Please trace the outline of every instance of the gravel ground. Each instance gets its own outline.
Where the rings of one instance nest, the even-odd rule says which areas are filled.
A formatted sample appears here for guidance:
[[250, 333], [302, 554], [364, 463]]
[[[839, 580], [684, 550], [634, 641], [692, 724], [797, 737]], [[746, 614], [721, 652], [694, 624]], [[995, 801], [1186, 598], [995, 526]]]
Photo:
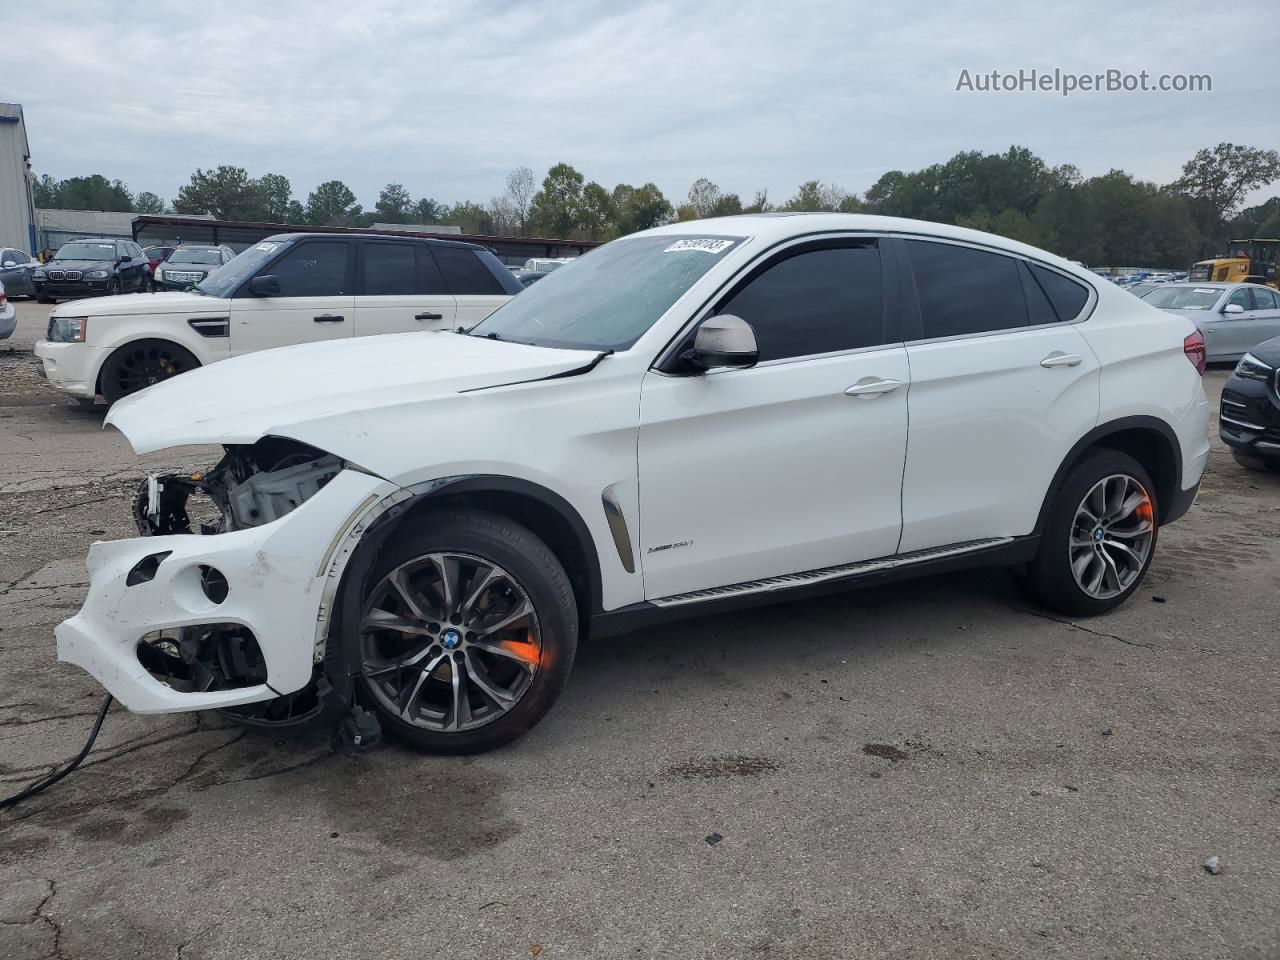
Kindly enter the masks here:
[[[1163, 534], [1151, 575], [1128, 605], [1104, 618], [1073, 624], [1028, 606], [999, 572], [974, 572], [694, 621], [584, 647], [565, 698], [533, 733], [512, 747], [474, 759], [430, 758], [392, 744], [359, 759], [332, 753], [324, 742], [277, 742], [210, 715], [141, 718], [114, 708], [90, 759], [59, 786], [0, 816], [0, 957], [121, 958], [375, 957], [712, 958], [1280, 957], [1280, 640], [1275, 629], [1280, 563], [1280, 477], [1244, 472], [1216, 442], [1198, 506]], [[102, 690], [83, 672], [55, 661], [52, 626], [77, 608], [84, 592], [83, 556], [91, 541], [131, 535], [127, 497], [145, 471], [210, 464], [215, 451], [187, 448], [139, 459], [97, 413], [79, 410], [38, 380], [30, 351], [47, 311], [20, 302], [20, 330], [0, 348], [0, 789], [7, 794], [80, 749]], [[1227, 373], [1206, 376], [1215, 399]]]

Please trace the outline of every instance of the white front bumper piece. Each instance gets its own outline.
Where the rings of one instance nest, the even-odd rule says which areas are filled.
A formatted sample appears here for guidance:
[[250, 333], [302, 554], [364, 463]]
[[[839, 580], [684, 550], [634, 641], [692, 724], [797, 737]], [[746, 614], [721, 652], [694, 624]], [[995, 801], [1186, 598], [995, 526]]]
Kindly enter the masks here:
[[[386, 480], [347, 468], [293, 511], [263, 526], [208, 536], [186, 534], [94, 543], [88, 553], [89, 592], [81, 611], [55, 628], [59, 659], [83, 667], [131, 711], [161, 713], [221, 708], [266, 700], [299, 690], [311, 680], [317, 657], [317, 628], [328, 583], [341, 572], [334, 559], [362, 516], [400, 488]], [[199, 692], [183, 692], [154, 677], [139, 660], [138, 649], [143, 637], [156, 631], [228, 622], [246, 627], [256, 638], [267, 668], [266, 682], [247, 687]], [[202, 586], [202, 567], [215, 569], [226, 579], [226, 598], [215, 604]], [[126, 581], [143, 564], [132, 586]]]

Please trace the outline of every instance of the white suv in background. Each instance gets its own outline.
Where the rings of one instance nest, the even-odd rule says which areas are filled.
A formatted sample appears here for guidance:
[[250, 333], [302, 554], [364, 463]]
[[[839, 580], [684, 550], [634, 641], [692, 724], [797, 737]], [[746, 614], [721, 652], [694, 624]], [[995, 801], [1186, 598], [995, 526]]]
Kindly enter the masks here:
[[[85, 607], [57, 628], [59, 657], [85, 667], [131, 710], [159, 712], [222, 708], [253, 724], [288, 726], [350, 711], [350, 724], [371, 716], [425, 748], [449, 753], [486, 749], [519, 737], [545, 714], [565, 684], [579, 640], [662, 620], [966, 566], [1006, 566], [1039, 602], [1073, 617], [1104, 613], [1133, 594], [1150, 566], [1161, 526], [1181, 517], [1195, 498], [1209, 447], [1203, 340], [1189, 321], [1173, 318], [1060, 257], [992, 235], [930, 223], [849, 214], [754, 215], [676, 224], [618, 239], [560, 268], [466, 333], [380, 337], [241, 358], [183, 376], [117, 404], [107, 418], [142, 453], [185, 444], [224, 444], [225, 458], [202, 474], [151, 477], [134, 505], [142, 538], [92, 545]], [[198, 524], [186, 511], [190, 494], [211, 498], [218, 514]]]
[[34, 347], [47, 379], [60, 390], [89, 404], [100, 393], [109, 404], [152, 384], [226, 358], [274, 347], [387, 333], [449, 329], [476, 324], [523, 287], [491, 252], [475, 245], [430, 239], [376, 235], [284, 234], [262, 240], [204, 278], [192, 291], [97, 298], [65, 303], [51, 310], [46, 339]]

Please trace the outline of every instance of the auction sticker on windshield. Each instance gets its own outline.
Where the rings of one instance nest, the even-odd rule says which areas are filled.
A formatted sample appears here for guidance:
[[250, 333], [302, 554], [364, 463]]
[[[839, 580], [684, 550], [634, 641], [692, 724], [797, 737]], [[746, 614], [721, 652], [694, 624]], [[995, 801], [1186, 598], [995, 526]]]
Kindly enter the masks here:
[[677, 241], [665, 248], [663, 252], [672, 252], [690, 250], [719, 254], [734, 244], [734, 240], [705, 238], [707, 239], [685, 239]]

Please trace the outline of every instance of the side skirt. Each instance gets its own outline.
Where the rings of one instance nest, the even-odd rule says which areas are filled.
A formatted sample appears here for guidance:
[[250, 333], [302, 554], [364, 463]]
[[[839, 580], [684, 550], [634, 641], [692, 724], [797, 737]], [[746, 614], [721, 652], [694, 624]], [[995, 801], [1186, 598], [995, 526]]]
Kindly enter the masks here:
[[614, 636], [663, 622], [800, 599], [976, 567], [993, 566], [1014, 566], [1030, 562], [1038, 550], [1039, 534], [1021, 537], [979, 540], [889, 557], [718, 587], [632, 604], [615, 610], [598, 613], [592, 618], [591, 637]]

